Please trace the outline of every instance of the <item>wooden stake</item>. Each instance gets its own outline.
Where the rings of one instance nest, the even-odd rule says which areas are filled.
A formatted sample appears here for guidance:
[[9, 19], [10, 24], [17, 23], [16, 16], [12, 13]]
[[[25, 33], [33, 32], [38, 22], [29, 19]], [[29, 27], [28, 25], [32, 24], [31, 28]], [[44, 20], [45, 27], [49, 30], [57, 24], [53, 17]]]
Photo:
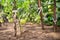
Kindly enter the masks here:
[[14, 28], [15, 32], [15, 36], [16, 38], [17, 34], [16, 22], [14, 22]]
[[3, 23], [0, 22], [0, 28], [2, 25], [1, 24]]
[[39, 11], [41, 18], [41, 24], [43, 31], [44, 29], [43, 18], [42, 11], [41, 0], [38, 0], [38, 5]]
[[56, 0], [54, 0], [54, 21], [53, 19], [54, 23], [53, 25], [54, 29], [54, 33], [55, 32], [57, 28], [56, 23], [57, 22], [56, 15]]
[[16, 4], [16, 0], [14, 0], [14, 4], [13, 11], [11, 11], [15, 14], [13, 14], [14, 22], [14, 26], [15, 34], [15, 38], [17, 35], [17, 29], [16, 25], [17, 27], [16, 22], [17, 22], [16, 15], [17, 11]]

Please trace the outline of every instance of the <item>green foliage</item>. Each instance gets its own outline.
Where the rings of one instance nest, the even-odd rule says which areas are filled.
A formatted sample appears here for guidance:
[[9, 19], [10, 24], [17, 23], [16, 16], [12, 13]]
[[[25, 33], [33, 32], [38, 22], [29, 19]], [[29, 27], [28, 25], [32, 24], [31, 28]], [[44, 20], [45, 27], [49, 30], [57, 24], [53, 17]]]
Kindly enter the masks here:
[[[12, 0], [0, 0], [0, 12], [3, 11], [4, 11], [4, 15], [6, 15], [6, 19], [7, 18], [9, 22], [13, 22], [13, 18], [12, 17], [13, 13], [12, 12], [14, 8], [17, 10], [18, 10], [17, 15], [17, 19], [19, 19], [20, 20], [22, 24], [24, 24], [27, 22], [40, 23], [40, 16], [38, 12], [38, 1], [36, 0], [14, 0], [16, 1]], [[53, 23], [53, 0], [41, 0], [43, 13], [44, 15], [44, 24], [48, 25], [52, 25]], [[56, 5], [57, 9], [56, 7], [57, 11], [56, 9], [57, 13], [56, 11], [57, 15], [57, 18], [58, 22], [57, 20], [57, 25], [60, 25], [60, 1], [58, 0], [56, 0]], [[3, 23], [4, 20], [2, 19], [0, 17], [0, 21], [1, 23], [1, 19]], [[23, 23], [22, 23], [23, 20], [25, 22]], [[45, 15], [46, 13], [46, 17]], [[14, 4], [14, 2], [15, 2], [15, 3]], [[2, 7], [2, 8], [1, 9], [1, 7]], [[21, 20], [22, 20], [22, 21], [21, 21]]]
[[58, 21], [57, 22], [57, 26], [60, 26], [60, 20]]
[[44, 19], [44, 24], [47, 25], [52, 25], [53, 23], [53, 17], [51, 13], [49, 14], [47, 13]]

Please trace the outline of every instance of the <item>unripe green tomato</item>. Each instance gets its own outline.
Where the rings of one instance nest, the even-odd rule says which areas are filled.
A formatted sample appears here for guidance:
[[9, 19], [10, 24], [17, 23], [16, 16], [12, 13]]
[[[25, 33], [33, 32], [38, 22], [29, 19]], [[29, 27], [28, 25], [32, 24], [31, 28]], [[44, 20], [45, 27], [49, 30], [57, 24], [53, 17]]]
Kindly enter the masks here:
[[7, 21], [12, 22], [13, 22], [13, 19], [12, 18]]
[[48, 9], [48, 11], [52, 11], [52, 9]]
[[21, 19], [20, 22], [21, 26], [22, 25], [26, 23], [26, 20], [25, 19]]
[[3, 23], [4, 22], [3, 19], [0, 19], [0, 22]]
[[51, 8], [51, 5], [48, 5], [48, 8]]

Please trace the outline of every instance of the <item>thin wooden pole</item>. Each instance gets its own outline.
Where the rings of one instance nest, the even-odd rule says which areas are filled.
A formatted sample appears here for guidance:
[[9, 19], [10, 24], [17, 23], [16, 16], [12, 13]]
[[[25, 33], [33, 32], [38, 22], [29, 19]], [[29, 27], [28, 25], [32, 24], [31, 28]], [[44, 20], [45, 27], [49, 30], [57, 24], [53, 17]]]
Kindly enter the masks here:
[[55, 32], [57, 28], [56, 23], [57, 22], [56, 15], [56, 0], [54, 0], [54, 21], [53, 28], [54, 26], [54, 30]]
[[[14, 35], [16, 38], [17, 34], [17, 29], [16, 25], [17, 27], [16, 23], [17, 19], [16, 21], [16, 11], [14, 11], [14, 17], [13, 15], [14, 23], [14, 27], [15, 35]], [[14, 0], [14, 6], [13, 10], [16, 10], [16, 0]]]
[[2, 25], [1, 24], [3, 23], [0, 22], [0, 28]]
[[38, 7], [41, 18], [41, 24], [43, 31], [44, 29], [43, 18], [42, 11], [41, 0], [38, 0]]
[[13, 10], [17, 10], [16, 4], [16, 0], [14, 0], [13, 4], [14, 2], [14, 6]]

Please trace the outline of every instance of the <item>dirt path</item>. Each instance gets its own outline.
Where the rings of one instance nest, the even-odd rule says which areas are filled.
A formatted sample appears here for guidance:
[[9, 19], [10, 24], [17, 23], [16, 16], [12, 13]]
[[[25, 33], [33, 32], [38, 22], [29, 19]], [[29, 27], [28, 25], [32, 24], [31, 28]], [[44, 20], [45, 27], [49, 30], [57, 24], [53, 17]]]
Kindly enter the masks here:
[[10, 24], [6, 24], [8, 25], [7, 28], [3, 29], [5, 30], [0, 29], [0, 40], [60, 40], [60, 33], [56, 32], [58, 33], [54, 33], [51, 25], [51, 28], [47, 27], [48, 26], [44, 27], [47, 28], [45, 30], [41, 30], [41, 26], [40, 28], [39, 25], [35, 24], [30, 25], [32, 24], [27, 24], [23, 26], [23, 27], [25, 31], [20, 35], [19, 34], [19, 30], [18, 28], [18, 33], [17, 37], [14, 37], [14, 28], [13, 30], [14, 26], [13, 28], [14, 25], [9, 23]]

